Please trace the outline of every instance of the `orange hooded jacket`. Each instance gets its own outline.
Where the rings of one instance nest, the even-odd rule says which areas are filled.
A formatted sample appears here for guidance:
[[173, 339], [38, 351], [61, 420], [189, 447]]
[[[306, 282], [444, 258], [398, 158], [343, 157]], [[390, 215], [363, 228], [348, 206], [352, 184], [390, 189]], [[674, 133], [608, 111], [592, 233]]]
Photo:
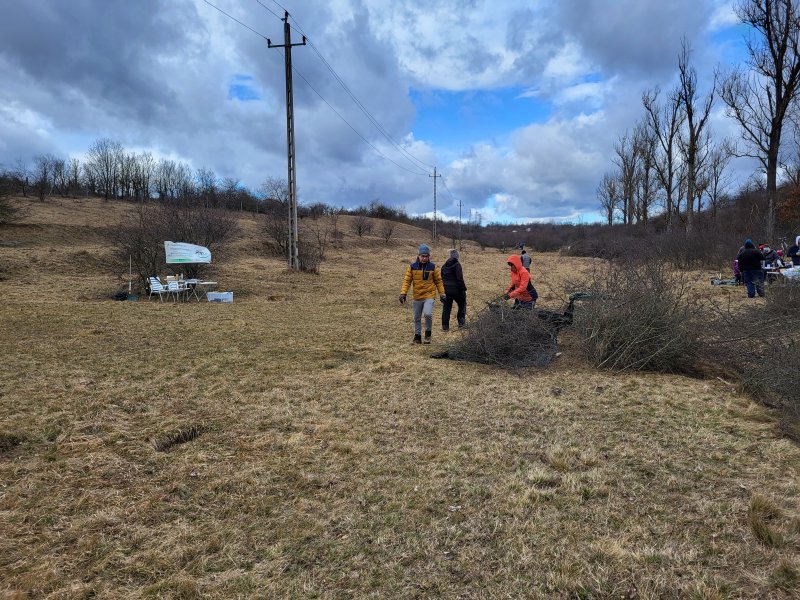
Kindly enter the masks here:
[[531, 302], [533, 298], [528, 290], [528, 284], [531, 282], [530, 275], [527, 270], [523, 268], [521, 261], [521, 257], [515, 254], [508, 257], [507, 263], [515, 268], [510, 271], [511, 279], [511, 284], [506, 291], [509, 297], [517, 299], [521, 302]]

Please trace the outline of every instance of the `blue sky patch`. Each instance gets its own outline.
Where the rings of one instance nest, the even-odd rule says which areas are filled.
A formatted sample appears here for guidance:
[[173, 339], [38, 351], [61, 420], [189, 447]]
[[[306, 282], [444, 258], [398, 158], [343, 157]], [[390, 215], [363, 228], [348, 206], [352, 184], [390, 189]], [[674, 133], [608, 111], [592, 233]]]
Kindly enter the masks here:
[[253, 85], [253, 77], [248, 75], [235, 74], [228, 86], [228, 99], [233, 99], [243, 101], [254, 101], [262, 98]]
[[472, 91], [458, 92], [443, 90], [411, 90], [410, 97], [416, 108], [416, 120], [412, 128], [416, 139], [436, 139], [438, 145], [444, 146], [469, 144], [482, 141], [503, 142], [510, 132], [527, 125], [546, 121], [553, 111], [550, 103], [539, 98], [527, 96], [521, 97], [525, 89], [517, 87], [483, 91]]
[[724, 63], [738, 64], [746, 61], [748, 54], [745, 42], [746, 36], [750, 33], [751, 29], [750, 25], [741, 24], [740, 24], [716, 30], [710, 37], [712, 44], [718, 47], [721, 59]]

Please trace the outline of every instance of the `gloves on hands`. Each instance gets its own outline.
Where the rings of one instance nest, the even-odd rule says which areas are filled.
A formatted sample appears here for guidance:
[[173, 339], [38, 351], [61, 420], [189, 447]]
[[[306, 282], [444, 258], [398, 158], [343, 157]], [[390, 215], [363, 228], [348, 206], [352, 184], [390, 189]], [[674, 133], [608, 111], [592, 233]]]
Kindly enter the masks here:
[[509, 300], [510, 298], [509, 294], [505, 293], [502, 297], [503, 300]]
[[406, 302], [406, 294], [400, 294], [399, 297], [399, 301], [402, 305], [403, 304]]

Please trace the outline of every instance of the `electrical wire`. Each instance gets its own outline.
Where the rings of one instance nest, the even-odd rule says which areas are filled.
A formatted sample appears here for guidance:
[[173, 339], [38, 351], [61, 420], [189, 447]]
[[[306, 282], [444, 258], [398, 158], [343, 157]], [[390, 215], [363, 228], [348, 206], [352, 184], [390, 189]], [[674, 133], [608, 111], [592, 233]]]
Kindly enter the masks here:
[[269, 39], [259, 32], [234, 17], [213, 4], [207, 0], [202, 0], [207, 4], [221, 13], [257, 35], [266, 40]]
[[[416, 175], [427, 175], [427, 171], [413, 171], [396, 162], [384, 154], [352, 125], [315, 89], [302, 73], [297, 70], [293, 65], [292, 70], [307, 84], [310, 89], [316, 93], [325, 104], [366, 143], [379, 155], [399, 168]], [[258, 35], [265, 40], [270, 39], [265, 36], [216, 6], [207, 0], [202, 0], [207, 4], [243, 27]], [[269, 8], [265, 6], [258, 0], [255, 0], [271, 13], [276, 16]]]
[[272, 0], [278, 7], [286, 13], [290, 12], [289, 11], [279, 3], [275, 0]]
[[[340, 85], [361, 111], [376, 128], [391, 144], [396, 149], [411, 163], [426, 170], [432, 169], [434, 165], [430, 165], [419, 159], [403, 147], [377, 120], [351, 90], [329, 62], [325, 58], [313, 42], [305, 33], [295, 18], [290, 15], [291, 19], [295, 22], [297, 31], [303, 36], [319, 58]], [[271, 0], [278, 6], [288, 13], [276, 0]], [[260, 0], [256, 0], [259, 4], [263, 5]]]
[[[283, 17], [282, 17], [273, 11], [259, 0], [255, 1], [260, 5], [266, 10], [276, 17], [281, 20], [283, 20]], [[286, 11], [284, 8], [284, 12], [289, 12], [287, 11]]]
[[420, 170], [414, 171], [398, 163], [384, 154], [371, 142], [363, 135], [351, 124], [328, 102], [294, 66], [292, 66], [293, 72], [298, 75], [319, 98], [346, 124], [366, 143], [378, 154], [385, 159], [392, 163], [399, 168], [416, 175], [426, 175], [429, 174], [425, 171]]

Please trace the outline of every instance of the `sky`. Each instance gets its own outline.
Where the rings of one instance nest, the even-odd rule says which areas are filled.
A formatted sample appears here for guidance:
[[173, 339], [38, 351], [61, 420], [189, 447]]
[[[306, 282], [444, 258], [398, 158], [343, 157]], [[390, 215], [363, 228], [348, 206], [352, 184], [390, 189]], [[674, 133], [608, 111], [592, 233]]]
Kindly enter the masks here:
[[[94, 140], [106, 137], [120, 142], [126, 149], [187, 162], [193, 168], [210, 168], [220, 177], [234, 177], [255, 191], [267, 177], [287, 177], [284, 50], [268, 47], [264, 38], [283, 44], [283, 13], [289, 11], [293, 44], [307, 36], [309, 44], [292, 48], [298, 201], [352, 207], [377, 201], [417, 214], [432, 214], [435, 181], [438, 218], [481, 218], [482, 222], [593, 222], [601, 219], [595, 191], [604, 173], [612, 169], [613, 145], [642, 118], [641, 93], [656, 86], [667, 91], [675, 85], [681, 38], [688, 40], [701, 87], [709, 83], [716, 68], [728, 69], [744, 61], [744, 32], [727, 0], [279, 0], [208, 0], [230, 17], [201, 0], [0, 0], [0, 167], [41, 154], [82, 157]], [[739, 139], [739, 131], [717, 99], [711, 123], [715, 137]], [[743, 159], [731, 164], [732, 186], [743, 184], [757, 167]]]

